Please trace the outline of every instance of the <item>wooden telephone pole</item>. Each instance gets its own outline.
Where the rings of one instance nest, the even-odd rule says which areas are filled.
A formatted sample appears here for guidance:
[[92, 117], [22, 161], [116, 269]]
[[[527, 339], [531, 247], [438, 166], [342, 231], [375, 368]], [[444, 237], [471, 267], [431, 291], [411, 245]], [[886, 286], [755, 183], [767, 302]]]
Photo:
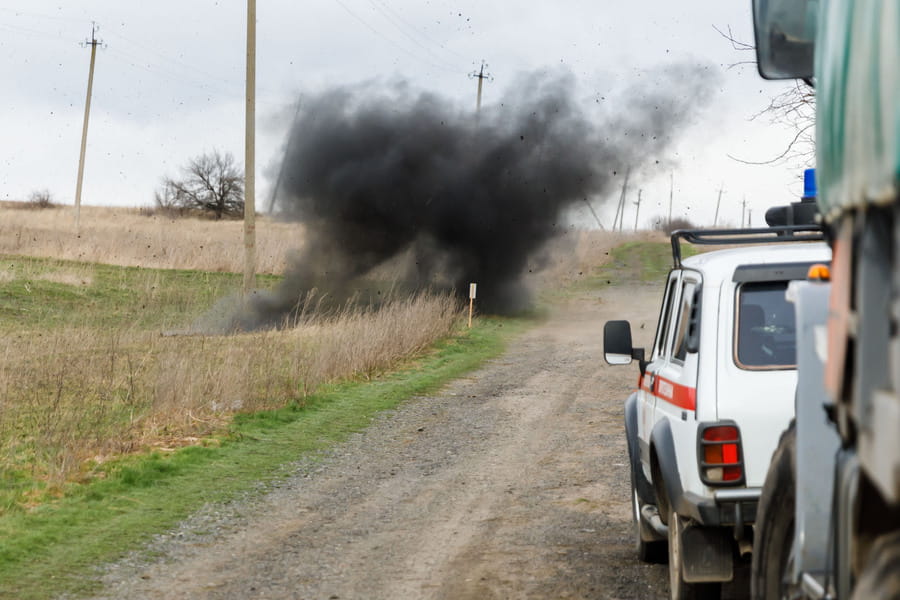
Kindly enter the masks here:
[[612, 229], [614, 231], [621, 231], [623, 226], [625, 206], [627, 194], [627, 187], [630, 174], [630, 166], [625, 173], [623, 184]]
[[668, 212], [668, 217], [667, 226], [671, 227], [672, 217], [673, 198], [674, 186], [674, 173], [670, 171], [670, 194]]
[[246, 89], [245, 134], [245, 179], [244, 232], [245, 260], [243, 278], [243, 292], [247, 296], [254, 287], [255, 279], [256, 255], [255, 216], [255, 89], [256, 35], [256, 0], [248, 0], [247, 9]]
[[483, 81], [486, 79], [493, 79], [491, 75], [484, 72], [487, 65], [482, 61], [480, 69], [477, 73], [473, 72], [469, 77], [478, 79], [477, 89], [476, 112], [480, 112], [482, 97]]
[[91, 46], [91, 53], [83, 127], [80, 151], [75, 200], [75, 211], [76, 233], [80, 228], [80, 211], [84, 166], [86, 150], [86, 143], [89, 121], [92, 93], [92, 86], [95, 63], [97, 45], [103, 42], [96, 39], [97, 28], [96, 23], [92, 23], [92, 32], [90, 41], [84, 43]]
[[642, 189], [639, 189], [638, 200], [634, 203], [636, 206], [635, 222], [634, 227], [634, 231], [636, 232], [638, 228], [638, 223], [639, 213], [641, 202]]
[[723, 194], [724, 186], [722, 185], [719, 190], [714, 219], [713, 227], [717, 226], [717, 222], [719, 211], [720, 205], [722, 194]]

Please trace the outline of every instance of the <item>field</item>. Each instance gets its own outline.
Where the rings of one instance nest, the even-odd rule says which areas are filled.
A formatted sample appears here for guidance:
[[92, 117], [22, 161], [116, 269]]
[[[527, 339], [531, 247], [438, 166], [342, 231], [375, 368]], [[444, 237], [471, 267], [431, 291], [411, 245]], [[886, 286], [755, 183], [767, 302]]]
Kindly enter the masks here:
[[[120, 554], [148, 534], [162, 531], [204, 503], [249, 489], [304, 453], [318, 451], [367, 425], [378, 412], [439, 386], [501, 352], [505, 339], [533, 323], [540, 310], [525, 320], [477, 316], [473, 329], [465, 328], [465, 308], [457, 299], [442, 295], [397, 297], [377, 310], [349, 309], [325, 318], [311, 313], [292, 328], [236, 335], [182, 335], [197, 318], [238, 293], [242, 263], [242, 224], [194, 219], [167, 219], [130, 209], [84, 208], [77, 234], [71, 207], [28, 211], [19, 205], [0, 204], [0, 479], [0, 597], [42, 597], [79, 588], [84, 569]], [[602, 287], [622, 269], [633, 269], [633, 255], [667, 253], [658, 235], [619, 236], [600, 232], [568, 232], [534, 257], [528, 280], [541, 302], [567, 302], [571, 290]], [[260, 289], [276, 286], [290, 253], [303, 243], [302, 225], [262, 220], [258, 222]]]
[[[234, 415], [300, 404], [323, 385], [346, 379], [369, 379], [427, 351], [436, 341], [462, 335], [462, 308], [454, 297], [429, 295], [397, 298], [380, 310], [348, 310], [324, 319], [311, 317], [292, 329], [225, 336], [176, 335], [223, 298], [237, 295], [242, 259], [242, 223], [146, 216], [134, 209], [83, 208], [80, 231], [75, 232], [72, 208], [30, 210], [9, 204], [0, 206], [0, 335], [0, 385], [4, 399], [0, 412], [0, 472], [5, 483], [0, 498], [0, 513], [24, 510], [62, 493], [68, 484], [104, 477], [107, 462], [123, 455], [209, 443], [212, 435], [226, 431]], [[573, 233], [546, 249], [531, 284], [548, 289], [578, 280], [589, 281], [619, 238], [602, 234]], [[302, 243], [302, 225], [259, 220], [259, 288], [276, 285], [288, 255]]]

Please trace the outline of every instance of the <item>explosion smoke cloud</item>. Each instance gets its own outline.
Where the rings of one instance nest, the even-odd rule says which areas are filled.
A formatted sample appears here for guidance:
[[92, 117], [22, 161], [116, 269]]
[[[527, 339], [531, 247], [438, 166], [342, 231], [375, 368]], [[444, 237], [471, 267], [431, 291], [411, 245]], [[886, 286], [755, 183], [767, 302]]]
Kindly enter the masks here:
[[519, 280], [532, 254], [560, 230], [559, 221], [565, 209], [585, 198], [602, 198], [621, 182], [614, 174], [662, 160], [675, 135], [704, 97], [712, 76], [708, 68], [679, 67], [647, 77], [651, 84], [632, 87], [617, 95], [606, 94], [606, 110], [589, 113], [575, 98], [575, 77], [535, 73], [519, 78], [502, 102], [473, 115], [432, 94], [417, 92], [405, 85], [391, 91], [369, 84], [333, 89], [305, 99], [286, 147], [278, 206], [284, 214], [307, 224], [307, 240], [281, 285], [273, 293], [260, 295], [231, 325], [241, 329], [277, 325], [314, 288], [337, 304], [356, 294], [365, 302], [378, 295], [365, 280], [373, 271], [392, 261], [406, 266], [395, 285], [403, 289], [448, 288], [464, 294], [470, 282], [478, 282], [481, 310], [503, 313], [522, 308], [529, 301]]

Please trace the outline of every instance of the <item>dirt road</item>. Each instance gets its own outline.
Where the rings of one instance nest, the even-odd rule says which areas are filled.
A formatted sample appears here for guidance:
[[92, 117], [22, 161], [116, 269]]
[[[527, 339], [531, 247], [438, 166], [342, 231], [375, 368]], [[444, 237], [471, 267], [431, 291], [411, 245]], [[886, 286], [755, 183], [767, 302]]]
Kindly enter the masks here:
[[632, 552], [628, 473], [622, 423], [622, 402], [636, 379], [636, 367], [609, 368], [602, 360], [601, 335], [604, 319], [628, 317], [636, 328], [636, 343], [647, 343], [654, 327], [659, 298], [657, 286], [627, 286], [587, 295], [556, 307], [548, 321], [515, 341], [507, 354], [434, 396], [414, 399], [336, 449], [324, 462], [298, 465], [298, 474], [261, 498], [210, 509], [158, 541], [151, 550], [160, 558], [150, 565], [133, 559], [109, 568], [105, 598], [316, 599], [666, 598], [666, 566], [640, 564]]

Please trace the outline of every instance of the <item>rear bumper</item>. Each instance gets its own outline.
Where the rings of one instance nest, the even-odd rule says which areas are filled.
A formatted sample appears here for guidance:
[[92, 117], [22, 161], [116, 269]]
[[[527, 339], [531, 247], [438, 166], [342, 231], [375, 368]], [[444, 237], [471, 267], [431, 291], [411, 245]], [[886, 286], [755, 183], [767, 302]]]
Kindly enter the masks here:
[[685, 516], [689, 516], [702, 525], [707, 526], [729, 526], [738, 528], [747, 525], [752, 525], [756, 519], [757, 508], [762, 488], [731, 488], [715, 490], [712, 498], [689, 492], [684, 493], [679, 504], [678, 512]]

